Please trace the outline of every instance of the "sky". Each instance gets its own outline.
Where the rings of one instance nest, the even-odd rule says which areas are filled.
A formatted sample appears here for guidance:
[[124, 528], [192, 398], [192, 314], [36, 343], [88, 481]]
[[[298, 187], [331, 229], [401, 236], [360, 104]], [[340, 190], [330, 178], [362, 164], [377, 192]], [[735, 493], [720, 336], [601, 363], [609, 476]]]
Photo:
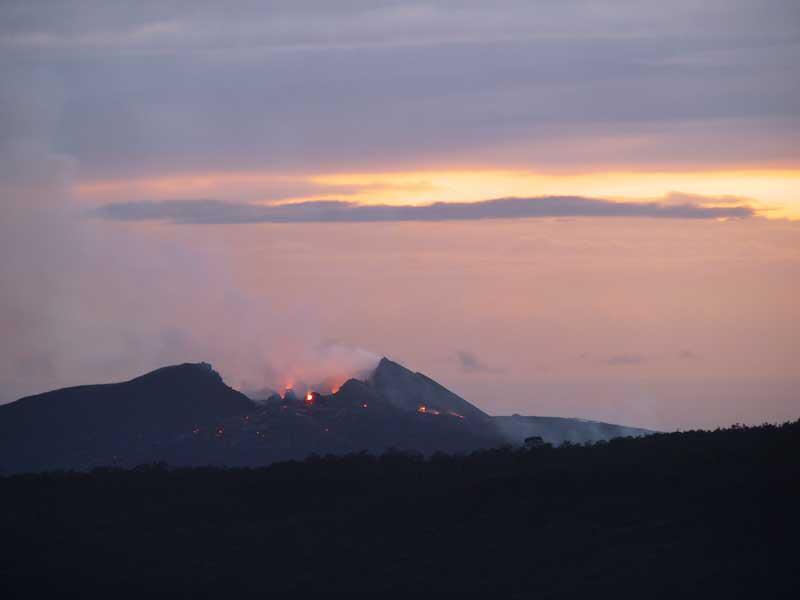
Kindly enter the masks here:
[[800, 418], [800, 326], [800, 9], [794, 0], [440, 1], [143, 2], [132, 4], [82, 1], [6, 2], [0, 6], [0, 340], [0, 403], [61, 386], [125, 379], [170, 362], [208, 360], [238, 389], [253, 390], [363, 373], [383, 354], [429, 375], [487, 411], [591, 418], [660, 429], [706, 427]]

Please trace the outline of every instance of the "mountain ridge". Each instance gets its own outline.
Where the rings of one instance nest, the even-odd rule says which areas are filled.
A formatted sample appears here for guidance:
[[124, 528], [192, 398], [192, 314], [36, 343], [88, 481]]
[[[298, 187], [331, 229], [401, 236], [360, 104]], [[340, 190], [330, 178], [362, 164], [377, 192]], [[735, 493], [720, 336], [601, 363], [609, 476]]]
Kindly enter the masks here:
[[292, 391], [260, 403], [229, 387], [209, 363], [188, 363], [166, 366], [123, 382], [69, 387], [23, 398], [0, 407], [0, 469], [13, 472], [65, 469], [87, 469], [103, 465], [134, 466], [141, 463], [163, 461], [176, 465], [259, 466], [282, 460], [301, 459], [311, 454], [343, 454], [362, 451], [381, 453], [391, 449], [429, 454], [437, 452], [461, 453], [508, 444], [523, 444], [528, 437], [537, 436], [550, 443], [593, 441], [624, 435], [643, 435], [645, 430], [567, 419], [558, 422], [546, 417], [492, 417], [426, 375], [414, 372], [384, 357], [365, 380], [350, 379], [332, 394], [311, 393], [298, 398]]

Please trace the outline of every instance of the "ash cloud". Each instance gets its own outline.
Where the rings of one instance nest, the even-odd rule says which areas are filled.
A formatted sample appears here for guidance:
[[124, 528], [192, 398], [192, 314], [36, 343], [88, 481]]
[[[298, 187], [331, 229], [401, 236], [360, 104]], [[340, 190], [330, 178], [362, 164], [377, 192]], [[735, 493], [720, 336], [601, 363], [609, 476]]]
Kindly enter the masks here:
[[369, 205], [340, 201], [312, 201], [274, 206], [243, 203], [228, 203], [215, 200], [174, 200], [150, 202], [129, 202], [105, 204], [92, 210], [89, 214], [106, 220], [127, 221], [163, 221], [178, 224], [306, 223], [431, 221], [583, 217], [632, 217], [686, 219], [747, 218], [755, 214], [750, 206], [719, 206], [708, 207], [692, 203], [680, 204], [656, 202], [621, 202], [574, 196], [549, 196], [530, 198], [503, 198], [472, 202], [437, 203], [411, 206]]

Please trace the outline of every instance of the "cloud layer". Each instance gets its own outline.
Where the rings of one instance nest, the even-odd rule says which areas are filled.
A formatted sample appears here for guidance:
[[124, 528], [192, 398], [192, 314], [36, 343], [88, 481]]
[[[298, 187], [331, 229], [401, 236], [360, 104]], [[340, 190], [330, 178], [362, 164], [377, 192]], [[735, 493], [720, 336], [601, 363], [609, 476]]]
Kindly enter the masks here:
[[58, 100], [45, 129], [57, 150], [78, 160], [86, 177], [247, 168], [278, 172], [392, 168], [426, 165], [511, 165], [541, 168], [583, 168], [605, 163], [642, 166], [797, 163], [800, 80], [797, 42], [800, 25], [796, 0], [675, 0], [666, 8], [660, 2], [561, 2], [432, 0], [424, 2], [307, 2], [213, 3], [137, 3], [135, 8], [95, 1], [31, 3], [11, 0], [0, 6], [0, 67], [4, 76], [0, 115], [7, 127], [37, 126], [15, 117], [16, 108], [45, 98]]
[[123, 221], [164, 221], [180, 224], [304, 223], [431, 221], [571, 217], [634, 217], [684, 219], [743, 218], [754, 216], [753, 208], [745, 206], [707, 207], [690, 203], [681, 204], [650, 202], [646, 203], [620, 202], [570, 196], [531, 198], [506, 198], [467, 203], [441, 203], [413, 206], [368, 205], [338, 201], [316, 201], [279, 205], [264, 205], [222, 202], [213, 200], [180, 200], [153, 202], [135, 202], [106, 204], [93, 210], [90, 214], [105, 219]]

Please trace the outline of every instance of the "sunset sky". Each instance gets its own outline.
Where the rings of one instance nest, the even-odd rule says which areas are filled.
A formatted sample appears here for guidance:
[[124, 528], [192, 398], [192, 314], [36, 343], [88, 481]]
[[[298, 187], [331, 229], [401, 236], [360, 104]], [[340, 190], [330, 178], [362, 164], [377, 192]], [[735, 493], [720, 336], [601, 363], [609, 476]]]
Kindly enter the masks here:
[[431, 1], [141, 2], [11, 2], [0, 5], [0, 253], [0, 403], [59, 386], [124, 379], [170, 362], [210, 360], [231, 384], [246, 390], [357, 372], [383, 354], [425, 373], [489, 412], [573, 416], [665, 429], [796, 419], [800, 414], [800, 11], [797, 0]]

